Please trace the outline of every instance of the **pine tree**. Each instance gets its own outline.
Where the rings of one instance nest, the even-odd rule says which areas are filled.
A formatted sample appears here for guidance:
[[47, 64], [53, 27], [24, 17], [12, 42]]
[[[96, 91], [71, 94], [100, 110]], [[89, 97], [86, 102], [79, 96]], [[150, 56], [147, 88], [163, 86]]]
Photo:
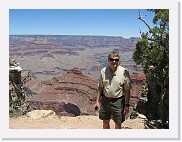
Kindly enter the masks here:
[[[147, 11], [156, 13], [153, 19], [153, 22], [155, 26], [152, 28], [149, 26], [139, 11], [139, 17], [138, 19], [142, 21], [148, 28], [148, 32], [144, 33], [143, 31], [141, 34], [141, 40], [137, 42], [136, 46], [136, 50], [134, 51], [133, 58], [135, 62], [139, 65], [142, 65], [144, 73], [145, 73], [147, 78], [149, 82], [149, 90], [151, 86], [151, 84], [155, 86], [155, 91], [158, 96], [157, 102], [157, 106], [154, 104], [152, 105], [153, 102], [150, 102], [154, 94], [149, 94], [149, 104], [151, 104], [149, 109], [150, 111], [151, 109], [150, 114], [154, 113], [154, 117], [153, 119], [159, 118], [163, 122], [161, 123], [165, 123], [169, 121], [169, 10], [167, 9], [153, 9]], [[155, 115], [154, 112], [158, 112]]]

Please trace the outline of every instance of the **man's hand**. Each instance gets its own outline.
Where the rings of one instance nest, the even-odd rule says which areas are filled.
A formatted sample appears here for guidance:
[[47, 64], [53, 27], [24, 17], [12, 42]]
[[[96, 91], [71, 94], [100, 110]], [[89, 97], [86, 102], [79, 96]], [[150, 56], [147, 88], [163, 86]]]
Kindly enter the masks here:
[[127, 106], [125, 106], [124, 110], [124, 114], [127, 115], [128, 115], [129, 111], [129, 107]]
[[100, 108], [100, 107], [99, 103], [96, 103], [94, 106], [94, 108], [97, 112]]

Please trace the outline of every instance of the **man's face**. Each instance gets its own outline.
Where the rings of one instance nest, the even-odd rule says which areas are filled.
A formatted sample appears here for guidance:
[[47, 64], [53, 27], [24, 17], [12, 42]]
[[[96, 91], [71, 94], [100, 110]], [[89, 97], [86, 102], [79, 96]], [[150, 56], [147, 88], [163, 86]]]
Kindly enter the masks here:
[[114, 55], [111, 55], [109, 59], [109, 63], [110, 67], [117, 67], [119, 64], [119, 57]]

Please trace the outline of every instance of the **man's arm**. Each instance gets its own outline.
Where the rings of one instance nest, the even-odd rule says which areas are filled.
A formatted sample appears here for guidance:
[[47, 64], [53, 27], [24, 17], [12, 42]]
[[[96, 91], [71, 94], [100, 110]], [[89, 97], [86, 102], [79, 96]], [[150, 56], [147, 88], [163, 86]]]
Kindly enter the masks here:
[[129, 90], [125, 90], [125, 101], [124, 114], [127, 115], [128, 115], [129, 111], [129, 108], [130, 104], [129, 106], [130, 96], [130, 88]]
[[99, 103], [101, 95], [101, 93], [103, 89], [104, 88], [98, 87], [96, 99], [95, 108], [96, 109], [100, 108]]
[[130, 88], [129, 90], [125, 90], [125, 105], [128, 105], [129, 107], [130, 95]]
[[131, 83], [131, 81], [129, 73], [126, 69], [124, 73], [125, 79], [124, 87], [125, 95], [125, 105], [128, 105], [129, 108], [130, 94], [130, 89], [132, 88]]

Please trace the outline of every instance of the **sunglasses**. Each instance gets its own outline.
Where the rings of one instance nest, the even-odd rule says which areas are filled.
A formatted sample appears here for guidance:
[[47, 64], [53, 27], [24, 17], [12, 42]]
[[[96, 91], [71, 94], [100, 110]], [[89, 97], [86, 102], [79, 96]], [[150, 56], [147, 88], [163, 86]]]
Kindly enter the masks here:
[[118, 62], [119, 60], [120, 59], [116, 59], [110, 58], [109, 60], [113, 62], [113, 61]]

